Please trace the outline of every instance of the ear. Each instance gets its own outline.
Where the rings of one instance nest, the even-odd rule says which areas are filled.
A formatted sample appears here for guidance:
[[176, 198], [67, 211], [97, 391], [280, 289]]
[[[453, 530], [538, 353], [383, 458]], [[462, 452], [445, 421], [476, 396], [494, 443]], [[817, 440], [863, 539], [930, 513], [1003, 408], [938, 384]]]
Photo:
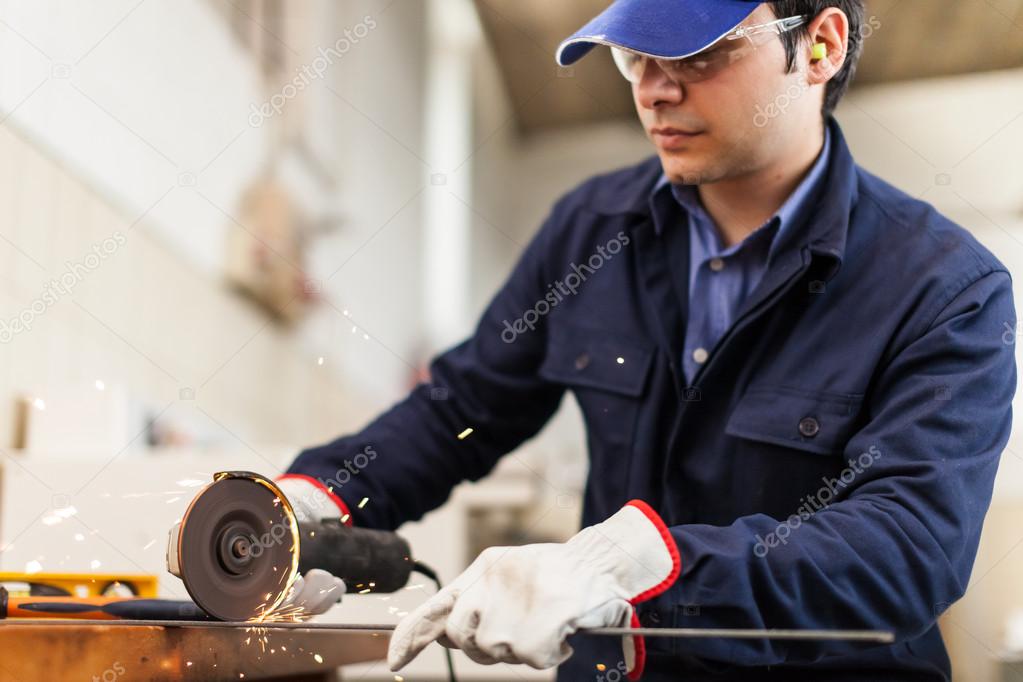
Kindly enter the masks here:
[[849, 31], [849, 21], [844, 12], [836, 7], [831, 7], [824, 10], [813, 19], [808, 28], [810, 43], [805, 46], [807, 65], [806, 72], [807, 82], [812, 85], [826, 83], [843, 68], [847, 54]]

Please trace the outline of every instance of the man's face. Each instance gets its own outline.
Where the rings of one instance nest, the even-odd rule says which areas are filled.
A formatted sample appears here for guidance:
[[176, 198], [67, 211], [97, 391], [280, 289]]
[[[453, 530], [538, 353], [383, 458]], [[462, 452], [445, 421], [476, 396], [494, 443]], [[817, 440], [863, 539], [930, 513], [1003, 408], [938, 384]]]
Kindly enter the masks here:
[[[798, 68], [791, 74], [786, 73], [786, 53], [780, 37], [774, 36], [751, 54], [732, 64], [710, 79], [682, 85], [671, 80], [653, 60], [648, 60], [641, 82], [631, 85], [638, 113], [647, 135], [655, 145], [665, 173], [674, 184], [705, 184], [739, 176], [768, 166], [782, 155], [800, 135], [804, 135], [815, 118], [819, 122], [821, 95], [806, 89]], [[762, 4], [742, 24], [751, 25], [770, 22], [777, 18], [768, 5]], [[779, 104], [786, 105], [783, 113], [777, 114]], [[780, 95], [796, 93], [801, 92], [795, 97]]]

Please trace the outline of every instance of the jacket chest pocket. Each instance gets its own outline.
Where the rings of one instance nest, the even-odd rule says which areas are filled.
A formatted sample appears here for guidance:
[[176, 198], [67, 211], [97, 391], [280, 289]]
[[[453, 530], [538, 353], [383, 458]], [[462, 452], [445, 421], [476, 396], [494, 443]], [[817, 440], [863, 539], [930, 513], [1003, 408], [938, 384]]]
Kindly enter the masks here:
[[545, 359], [539, 371], [541, 377], [568, 386], [572, 390], [584, 416], [590, 441], [591, 451], [596, 451], [601, 444], [628, 446], [632, 443], [641, 397], [645, 389], [653, 358], [653, 347], [623, 333], [562, 324], [551, 326]]
[[827, 455], [831, 454], [840, 455], [856, 428], [863, 396], [859, 394], [847, 394], [804, 390], [785, 387], [756, 385], [748, 388], [730, 415], [725, 430], [727, 435], [805, 452]]
[[823, 486], [843, 475], [842, 485], [831, 488], [829, 498], [839, 495], [852, 481], [846, 482], [842, 472], [847, 468], [846, 446], [860, 425], [862, 395], [814, 391], [772, 386], [754, 386], [747, 389], [728, 417], [724, 433], [735, 438], [726, 449], [729, 472], [727, 487], [732, 499], [737, 500], [733, 511], [736, 516], [762, 512], [780, 519], [797, 512], [810, 495], [823, 494]]

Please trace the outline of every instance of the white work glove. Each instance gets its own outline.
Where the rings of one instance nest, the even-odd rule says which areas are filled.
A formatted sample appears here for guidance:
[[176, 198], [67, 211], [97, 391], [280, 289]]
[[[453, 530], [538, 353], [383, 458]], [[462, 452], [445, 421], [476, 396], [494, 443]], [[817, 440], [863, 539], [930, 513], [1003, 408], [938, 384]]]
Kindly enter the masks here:
[[286, 474], [274, 482], [285, 495], [291, 504], [299, 522], [303, 522], [308, 520], [317, 521], [334, 518], [341, 518], [344, 523], [351, 525], [350, 515], [342, 500], [322, 483], [310, 477], [293, 474]]
[[[680, 562], [677, 547], [660, 517], [642, 501], [633, 500], [603, 523], [584, 529], [565, 543], [487, 548], [458, 578], [400, 621], [389, 642], [388, 665], [393, 672], [401, 669], [433, 641], [461, 650], [478, 664], [523, 663], [542, 670], [562, 663], [573, 653], [565, 638], [582, 628], [613, 627], [635, 624], [634, 605], [666, 591], [679, 576]], [[623, 640], [626, 668], [637, 676], [642, 666], [643, 648], [642, 639], [629, 636]]]
[[[347, 517], [348, 513], [340, 499], [314, 479], [302, 476], [287, 475], [274, 481], [292, 506], [298, 521], [321, 521], [325, 519]], [[302, 616], [312, 616], [324, 613], [340, 600], [347, 590], [344, 582], [327, 571], [319, 569], [311, 569], [294, 581], [288, 595], [277, 610], [291, 614], [293, 607], [300, 607]], [[350, 518], [345, 518], [345, 522], [350, 523]]]
[[346, 591], [346, 586], [341, 579], [324, 570], [318, 569], [311, 569], [302, 576], [297, 576], [290, 589], [288, 595], [278, 608], [279, 613], [293, 614], [300, 618], [307, 616], [319, 615], [326, 612], [335, 604], [339, 602]]

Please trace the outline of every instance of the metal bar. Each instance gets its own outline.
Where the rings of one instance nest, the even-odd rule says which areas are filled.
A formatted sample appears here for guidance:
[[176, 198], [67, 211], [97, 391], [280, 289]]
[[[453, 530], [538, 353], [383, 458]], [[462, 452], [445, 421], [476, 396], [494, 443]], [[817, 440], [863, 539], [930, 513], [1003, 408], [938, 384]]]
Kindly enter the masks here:
[[586, 630], [580, 631], [591, 634], [608, 635], [639, 635], [648, 637], [697, 638], [762, 639], [783, 640], [828, 640], [869, 641], [881, 643], [894, 643], [894, 635], [891, 631], [869, 630], [754, 629], [710, 628], [601, 628], [594, 630]]
[[[894, 634], [888, 631], [872, 630], [752, 629], [710, 628], [623, 628], [601, 628], [581, 630], [581, 633], [602, 636], [632, 636], [688, 638], [770, 639], [775, 640], [829, 640], [868, 641], [880, 643], [894, 643]], [[52, 626], [65, 625], [157, 627], [238, 628], [247, 629], [256, 628], [272, 630], [313, 630], [391, 632], [396, 626], [392, 624], [348, 624], [326, 623], [188, 621], [136, 620], [32, 619], [9, 619], [0, 621], [0, 627], [19, 625]]]

